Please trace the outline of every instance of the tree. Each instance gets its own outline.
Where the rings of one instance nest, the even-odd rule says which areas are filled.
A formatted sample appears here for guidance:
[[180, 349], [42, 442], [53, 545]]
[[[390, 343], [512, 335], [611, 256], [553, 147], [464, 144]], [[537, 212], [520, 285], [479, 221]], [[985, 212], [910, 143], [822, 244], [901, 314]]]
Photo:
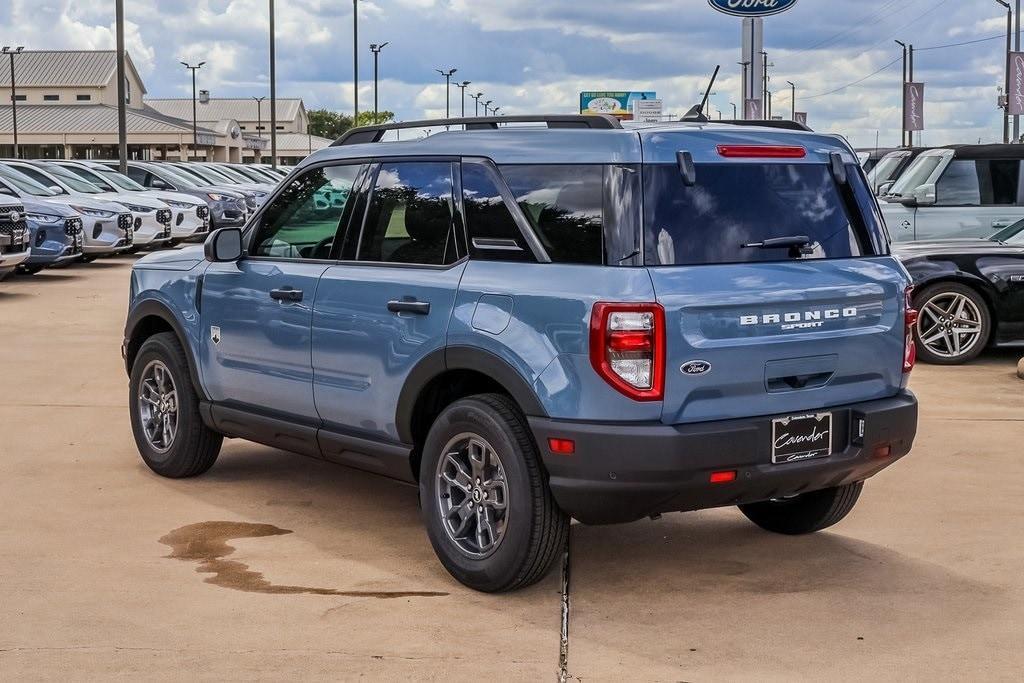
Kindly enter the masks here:
[[[309, 124], [308, 133], [330, 139], [336, 139], [353, 126], [352, 116], [325, 109], [317, 109], [308, 111]], [[362, 126], [385, 123], [394, 119], [394, 113], [389, 111], [381, 111], [375, 116], [372, 111], [359, 113], [358, 125]]]

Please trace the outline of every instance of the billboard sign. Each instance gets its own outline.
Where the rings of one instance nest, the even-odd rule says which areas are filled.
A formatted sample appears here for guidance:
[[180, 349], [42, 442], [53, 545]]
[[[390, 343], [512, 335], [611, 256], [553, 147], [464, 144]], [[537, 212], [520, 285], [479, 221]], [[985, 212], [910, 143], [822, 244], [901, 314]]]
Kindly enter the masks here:
[[660, 99], [638, 99], [632, 101], [632, 115], [634, 121], [655, 123], [661, 121], [663, 117], [663, 101]]
[[794, 120], [798, 123], [807, 126], [807, 112], [795, 112]]
[[904, 95], [904, 109], [905, 113], [904, 124], [905, 130], [914, 132], [924, 130], [924, 96], [925, 84], [918, 82], [909, 82], [905, 84]]
[[621, 118], [631, 118], [633, 111], [633, 102], [640, 100], [657, 100], [657, 94], [653, 92], [592, 91], [580, 92], [580, 114], [609, 114]]
[[1010, 56], [1010, 62], [1011, 68], [1010, 72], [1009, 99], [1008, 101], [1009, 109], [1008, 113], [1015, 116], [1024, 115], [1024, 52], [1012, 52]]
[[764, 119], [762, 101], [759, 99], [747, 99], [745, 105], [745, 120], [760, 120]]
[[709, 5], [717, 11], [727, 14], [746, 18], [770, 16], [784, 12], [795, 6], [797, 0], [708, 0]]

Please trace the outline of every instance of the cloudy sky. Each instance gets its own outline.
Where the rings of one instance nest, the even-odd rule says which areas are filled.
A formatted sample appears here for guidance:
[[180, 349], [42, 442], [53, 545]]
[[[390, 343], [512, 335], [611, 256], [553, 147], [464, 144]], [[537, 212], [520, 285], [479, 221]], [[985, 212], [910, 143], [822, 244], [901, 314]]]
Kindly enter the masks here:
[[[740, 91], [740, 20], [712, 11], [702, 0], [359, 0], [361, 107], [372, 108], [372, 62], [369, 43], [391, 41], [382, 54], [381, 105], [406, 119], [444, 114], [444, 82], [434, 69], [458, 67], [458, 75], [508, 113], [575, 111], [580, 90], [657, 90], [671, 112], [682, 112], [696, 101], [715, 63], [724, 66], [711, 106], [729, 113]], [[994, 141], [1001, 135], [996, 89], [1002, 80], [1005, 13], [994, 0], [800, 0], [792, 11], [766, 20], [766, 49], [770, 54], [777, 108], [789, 110], [788, 79], [797, 82], [798, 109], [808, 111], [812, 127], [846, 134], [857, 145], [873, 145], [877, 130], [882, 145], [898, 143], [900, 54], [892, 39], [902, 39], [924, 49], [965, 42], [970, 44], [918, 52], [915, 77], [927, 83], [925, 144]], [[129, 51], [152, 96], [189, 96], [190, 82], [179, 60], [206, 60], [200, 83], [216, 96], [265, 95], [268, 85], [267, 0], [125, 0]], [[303, 97], [308, 106], [352, 111], [352, 2], [348, 0], [277, 0], [278, 94]], [[114, 0], [0, 0], [0, 44], [24, 45], [31, 49], [113, 48]], [[453, 101], [458, 107], [459, 91], [453, 87]]]

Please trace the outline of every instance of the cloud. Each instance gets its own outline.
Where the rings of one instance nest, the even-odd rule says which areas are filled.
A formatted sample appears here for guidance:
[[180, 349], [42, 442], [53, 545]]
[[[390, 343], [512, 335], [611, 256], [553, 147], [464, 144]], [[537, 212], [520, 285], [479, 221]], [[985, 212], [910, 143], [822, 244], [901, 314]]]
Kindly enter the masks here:
[[[575, 111], [581, 89], [655, 89], [666, 100], [666, 110], [680, 114], [697, 101], [715, 64], [723, 67], [711, 99], [712, 114], [732, 115], [731, 103], [740, 104], [739, 20], [712, 11], [703, 0], [588, 0], [359, 0], [360, 103], [363, 110], [373, 106], [371, 42], [391, 41], [380, 57], [380, 103], [404, 119], [444, 115], [446, 92], [435, 68], [458, 67], [457, 79], [473, 81], [468, 92], [482, 92], [505, 112]], [[923, 48], [1000, 35], [1006, 18], [996, 4], [955, 0], [866, 0], [858, 3], [804, 0], [791, 11], [766, 20], [766, 48], [771, 54], [775, 113], [790, 113], [789, 79], [797, 83], [797, 109], [806, 110], [815, 129], [844, 133], [856, 144], [896, 144], [900, 135], [899, 64], [881, 68], [901, 55], [893, 39], [901, 39]], [[127, 4], [127, 46], [152, 96], [186, 96], [192, 85], [179, 60], [206, 60], [198, 80], [217, 97], [267, 94], [269, 75], [267, 0], [135, 0]], [[348, 0], [280, 0], [276, 5], [278, 94], [303, 97], [309, 106], [352, 110], [352, 2]], [[1002, 77], [1002, 43], [998, 40], [916, 53], [915, 78], [928, 82], [925, 139], [932, 144], [997, 139], [1002, 130], [994, 92]], [[108, 0], [9, 0], [0, 3], [0, 42], [38, 49], [113, 48], [113, 3]], [[461, 112], [461, 92], [452, 86], [452, 111]], [[864, 82], [827, 94], [881, 69]]]

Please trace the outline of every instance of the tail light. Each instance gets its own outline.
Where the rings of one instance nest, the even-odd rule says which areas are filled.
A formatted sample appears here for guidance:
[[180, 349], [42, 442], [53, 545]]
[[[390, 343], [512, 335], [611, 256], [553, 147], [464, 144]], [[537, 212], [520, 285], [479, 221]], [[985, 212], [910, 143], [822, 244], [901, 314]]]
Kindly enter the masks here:
[[916, 347], [913, 334], [914, 328], [918, 321], [919, 313], [913, 306], [912, 297], [913, 287], [908, 287], [905, 291], [905, 345], [903, 369], [903, 373], [909, 373], [913, 370], [916, 360]]
[[592, 312], [591, 323], [590, 354], [592, 365], [600, 376], [619, 392], [636, 401], [661, 401], [664, 395], [665, 344], [665, 316], [663, 307], [654, 303], [630, 304], [596, 303]]
[[760, 158], [787, 159], [804, 158], [807, 150], [801, 146], [759, 145], [742, 145], [725, 144], [716, 146], [720, 156], [727, 158]]

